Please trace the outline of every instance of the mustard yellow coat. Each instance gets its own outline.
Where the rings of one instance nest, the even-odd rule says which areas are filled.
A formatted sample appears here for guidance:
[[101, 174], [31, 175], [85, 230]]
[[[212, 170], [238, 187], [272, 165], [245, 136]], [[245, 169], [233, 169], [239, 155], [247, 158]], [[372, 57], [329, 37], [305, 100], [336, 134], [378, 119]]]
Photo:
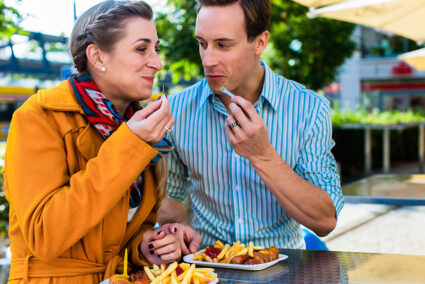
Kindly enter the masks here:
[[5, 165], [5, 192], [10, 205], [10, 235], [12, 256], [9, 283], [98, 283], [114, 274], [118, 265], [122, 262], [124, 248], [128, 248], [129, 258], [135, 265], [143, 265], [147, 264], [138, 250], [144, 231], [153, 229], [156, 219], [156, 206], [157, 200], [156, 185], [152, 167], [145, 171], [143, 200], [133, 220], [127, 224], [129, 205], [129, 187], [157, 154], [156, 150], [136, 136], [124, 123], [106, 141], [86, 119], [80, 106], [74, 97], [66, 81], [51, 89], [40, 91], [29, 99], [14, 114], [11, 124], [6, 148]]

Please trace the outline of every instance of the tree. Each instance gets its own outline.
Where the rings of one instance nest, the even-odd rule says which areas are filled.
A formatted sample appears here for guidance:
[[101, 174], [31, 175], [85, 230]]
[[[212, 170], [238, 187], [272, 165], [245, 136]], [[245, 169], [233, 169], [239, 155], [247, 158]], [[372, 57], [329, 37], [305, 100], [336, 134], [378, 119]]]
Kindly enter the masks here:
[[[18, 27], [18, 23], [20, 19], [20, 15], [18, 11], [12, 7], [6, 6], [2, 0], [0, 2], [0, 39], [4, 37], [10, 37], [18, 31], [21, 31]], [[5, 197], [3, 187], [4, 183], [3, 176], [3, 162], [0, 165], [0, 239], [5, 229], [8, 218], [9, 205]], [[3, 146], [4, 145], [0, 144], [0, 160], [3, 161], [4, 157], [3, 150]]]
[[21, 19], [21, 16], [18, 11], [14, 8], [10, 6], [5, 5], [3, 0], [0, 0], [0, 38], [7, 37], [11, 38], [10, 37], [17, 32], [20, 31], [18, 24]]
[[[288, 78], [299, 82], [314, 90], [318, 90], [334, 80], [337, 68], [343, 63], [346, 58], [350, 57], [355, 48], [355, 43], [350, 39], [355, 25], [342, 22], [320, 18], [310, 19], [306, 17], [307, 8], [289, 0], [272, 0], [271, 33], [269, 45], [262, 57], [274, 71]], [[174, 78], [178, 78], [182, 75], [189, 77], [202, 74], [202, 68], [197, 43], [194, 37], [196, 14], [196, 0], [168, 0], [169, 12], [159, 12], [156, 19], [159, 36], [164, 47], [163, 54], [165, 58], [165, 69], [173, 72]]]

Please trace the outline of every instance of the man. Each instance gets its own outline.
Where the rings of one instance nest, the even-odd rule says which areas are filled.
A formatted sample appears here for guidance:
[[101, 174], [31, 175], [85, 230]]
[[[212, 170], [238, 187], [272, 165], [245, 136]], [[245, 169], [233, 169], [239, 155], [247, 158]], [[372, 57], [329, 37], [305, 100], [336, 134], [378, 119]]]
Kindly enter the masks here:
[[[171, 111], [176, 121], [174, 130], [175, 150], [169, 158], [170, 172], [168, 183], [168, 197], [164, 202], [159, 213], [159, 223], [175, 222], [183, 224], [177, 227], [186, 241], [182, 248], [184, 253], [193, 252], [199, 249], [200, 236], [188, 226], [183, 201], [189, 191], [194, 215], [192, 226], [203, 237], [202, 245], [212, 245], [217, 239], [228, 243], [240, 240], [243, 244], [253, 240], [255, 245], [274, 245], [284, 248], [305, 248], [300, 223], [321, 236], [326, 236], [335, 227], [337, 215], [344, 206], [335, 161], [331, 153], [334, 143], [331, 137], [330, 108], [326, 99], [296, 83], [272, 72], [260, 58], [268, 43], [270, 16], [270, 0], [198, 0], [199, 4], [195, 33], [206, 78], [197, 84], [170, 97]], [[236, 96], [231, 98], [219, 90], [224, 86]]]

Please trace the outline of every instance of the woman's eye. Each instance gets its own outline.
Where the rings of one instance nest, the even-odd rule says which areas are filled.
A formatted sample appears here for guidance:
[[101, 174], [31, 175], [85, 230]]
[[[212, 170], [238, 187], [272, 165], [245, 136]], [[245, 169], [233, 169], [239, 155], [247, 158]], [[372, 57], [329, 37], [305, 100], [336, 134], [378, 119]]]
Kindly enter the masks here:
[[147, 48], [138, 48], [137, 51], [141, 52], [145, 52]]

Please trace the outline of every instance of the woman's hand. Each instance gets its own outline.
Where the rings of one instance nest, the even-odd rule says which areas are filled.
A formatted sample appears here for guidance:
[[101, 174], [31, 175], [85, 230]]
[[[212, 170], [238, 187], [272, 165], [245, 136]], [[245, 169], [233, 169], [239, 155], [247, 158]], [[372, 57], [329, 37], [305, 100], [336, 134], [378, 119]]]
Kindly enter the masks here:
[[158, 265], [164, 263], [170, 263], [178, 260], [181, 256], [180, 242], [177, 236], [173, 234], [166, 234], [166, 232], [160, 228], [154, 231], [147, 231], [144, 233], [142, 242], [140, 245], [140, 250], [145, 258], [151, 263]]
[[180, 246], [183, 253], [185, 255], [199, 251], [201, 242], [202, 242], [202, 238], [199, 233], [191, 228], [188, 224], [174, 223], [163, 224], [159, 229], [163, 229], [167, 235], [172, 234], [177, 235], [180, 242]]
[[171, 115], [170, 110], [170, 104], [168, 98], [165, 96], [161, 96], [160, 99], [152, 103], [145, 108], [136, 112], [126, 123], [130, 130], [136, 134], [140, 138], [146, 142], [152, 145], [162, 140], [168, 128], [169, 130], [174, 124], [174, 120]]

